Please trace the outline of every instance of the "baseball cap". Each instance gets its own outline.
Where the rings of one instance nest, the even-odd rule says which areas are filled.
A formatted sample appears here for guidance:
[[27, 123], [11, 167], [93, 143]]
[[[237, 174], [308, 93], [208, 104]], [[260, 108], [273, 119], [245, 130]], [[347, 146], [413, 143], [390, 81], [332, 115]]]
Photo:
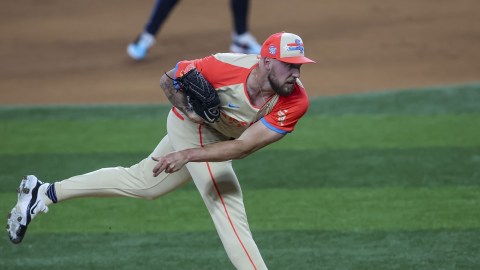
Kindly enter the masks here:
[[279, 32], [271, 35], [263, 44], [261, 48], [261, 56], [266, 57], [273, 58], [286, 63], [299, 64], [314, 63], [316, 62], [304, 56], [304, 47], [302, 39], [297, 35], [290, 33], [283, 32]]

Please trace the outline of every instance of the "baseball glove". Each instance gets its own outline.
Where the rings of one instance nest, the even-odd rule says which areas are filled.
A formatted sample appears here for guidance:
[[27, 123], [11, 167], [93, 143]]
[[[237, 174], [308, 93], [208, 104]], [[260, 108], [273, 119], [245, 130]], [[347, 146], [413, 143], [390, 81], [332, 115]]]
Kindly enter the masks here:
[[219, 119], [220, 113], [219, 108], [220, 104], [220, 100], [216, 90], [214, 88], [195, 67], [193, 68], [181, 77], [174, 80], [182, 90], [187, 99], [190, 108], [207, 122], [212, 123]]

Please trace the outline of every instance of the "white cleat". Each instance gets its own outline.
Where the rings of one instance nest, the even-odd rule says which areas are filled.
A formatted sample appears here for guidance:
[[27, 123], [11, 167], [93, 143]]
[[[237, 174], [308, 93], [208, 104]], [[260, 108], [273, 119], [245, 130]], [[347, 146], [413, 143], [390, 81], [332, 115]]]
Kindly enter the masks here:
[[127, 50], [127, 54], [133, 59], [137, 61], [140, 61], [146, 58], [148, 51], [155, 43], [155, 37], [149, 33], [145, 32], [140, 35], [137, 38], [134, 42], [128, 45]]
[[232, 43], [230, 47], [230, 51], [233, 53], [254, 54], [260, 54], [261, 46], [256, 40], [255, 37], [248, 32], [245, 33], [241, 35], [233, 34], [232, 37]]
[[21, 182], [18, 192], [18, 202], [8, 215], [7, 226], [6, 228], [11, 241], [16, 244], [20, 243], [24, 237], [28, 226], [32, 219], [40, 212], [46, 213], [48, 212], [48, 208], [40, 195], [39, 197], [39, 188], [43, 183], [34, 176], [30, 175], [24, 177]]

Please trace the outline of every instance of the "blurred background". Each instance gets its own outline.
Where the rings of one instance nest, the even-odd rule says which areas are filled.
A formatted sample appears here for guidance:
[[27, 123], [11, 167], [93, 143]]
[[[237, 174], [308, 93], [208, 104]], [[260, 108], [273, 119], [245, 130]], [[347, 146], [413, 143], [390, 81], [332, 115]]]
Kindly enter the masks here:
[[[155, 2], [116, 0], [95, 1], [21, 0], [1, 2], [0, 14], [0, 104], [99, 103], [152, 103], [165, 102], [163, 95], [159, 93], [158, 80], [163, 73], [173, 67], [178, 60], [202, 57], [214, 53], [228, 51], [232, 26], [230, 2], [225, 0], [183, 0], [176, 6], [157, 36], [157, 42], [144, 62], [138, 63], [127, 57], [126, 47], [143, 29]], [[260, 43], [272, 33], [284, 31], [297, 33], [304, 39], [307, 56], [316, 60], [317, 64], [302, 67], [302, 80], [312, 96], [464, 83], [479, 80], [480, 60], [480, 26], [477, 12], [480, 8], [480, 2], [475, 0], [442, 1], [434, 0], [413, 1], [375, 0], [352, 1], [316, 0], [288, 1], [263, 0], [250, 2], [249, 29]]]

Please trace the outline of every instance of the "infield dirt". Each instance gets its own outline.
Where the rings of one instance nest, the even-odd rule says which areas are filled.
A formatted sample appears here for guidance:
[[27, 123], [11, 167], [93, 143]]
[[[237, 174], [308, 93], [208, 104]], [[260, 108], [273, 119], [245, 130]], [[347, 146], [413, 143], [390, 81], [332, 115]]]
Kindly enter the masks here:
[[[219, 52], [227, 52], [230, 43], [231, 15], [228, 0], [183, 0], [175, 9], [160, 32], [147, 60], [139, 63], [127, 58], [126, 47], [142, 29], [154, 5], [154, 1], [103, 0], [99, 1], [22, 0], [18, 1], [4, 1], [0, 10], [0, 104], [150, 103], [162, 103], [166, 101], [158, 86], [159, 77], [179, 60], [196, 58]], [[468, 83], [480, 81], [480, 25], [478, 17], [480, 0], [419, 0], [366, 0], [362, 1], [308, 0], [299, 1], [251, 0], [250, 29], [260, 42], [272, 33], [283, 31], [298, 33], [304, 40], [307, 56], [317, 61], [317, 64], [302, 66], [302, 80], [311, 96], [326, 95]]]

